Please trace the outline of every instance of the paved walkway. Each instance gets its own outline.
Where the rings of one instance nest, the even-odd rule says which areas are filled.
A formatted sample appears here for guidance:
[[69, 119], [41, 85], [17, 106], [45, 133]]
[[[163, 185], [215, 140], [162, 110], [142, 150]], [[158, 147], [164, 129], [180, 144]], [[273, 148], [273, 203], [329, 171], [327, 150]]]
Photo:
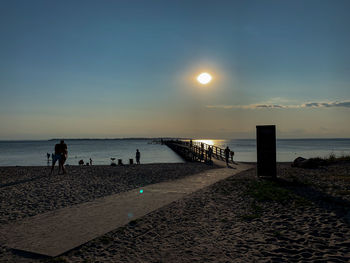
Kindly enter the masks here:
[[29, 252], [50, 256], [57, 256], [104, 234], [122, 226], [155, 210], [198, 190], [230, 176], [252, 167], [246, 164], [235, 165], [231, 168], [222, 168], [209, 170], [204, 172], [177, 180], [150, 185], [134, 190], [97, 199], [93, 201], [72, 206], [31, 217], [15, 223], [3, 226], [0, 230], [0, 234], [4, 239], [2, 240], [8, 247]]

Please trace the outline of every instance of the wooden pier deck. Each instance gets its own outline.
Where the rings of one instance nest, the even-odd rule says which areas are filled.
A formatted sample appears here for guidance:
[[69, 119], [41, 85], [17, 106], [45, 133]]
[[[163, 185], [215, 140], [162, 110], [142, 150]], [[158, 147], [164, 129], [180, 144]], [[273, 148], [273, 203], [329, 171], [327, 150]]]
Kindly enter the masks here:
[[[225, 153], [225, 149], [212, 145], [200, 142], [196, 142], [181, 140], [164, 140], [163, 143], [187, 161], [195, 161], [209, 163], [212, 161], [212, 158], [223, 161], [226, 161]], [[234, 164], [233, 158], [229, 158], [228, 162]], [[212, 150], [212, 154], [209, 153], [209, 146]]]

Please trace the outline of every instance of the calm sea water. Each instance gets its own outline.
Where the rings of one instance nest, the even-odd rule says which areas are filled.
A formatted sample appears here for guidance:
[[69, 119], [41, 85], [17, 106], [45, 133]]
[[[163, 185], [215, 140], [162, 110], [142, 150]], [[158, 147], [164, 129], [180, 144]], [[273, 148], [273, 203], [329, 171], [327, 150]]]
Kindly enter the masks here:
[[[111, 158], [122, 159], [124, 163], [128, 163], [129, 158], [135, 158], [136, 149], [139, 149], [141, 153], [141, 163], [172, 163], [183, 162], [182, 159], [173, 152], [166, 146], [152, 143], [152, 140], [128, 140], [66, 140], [69, 152], [67, 163], [71, 165], [77, 165], [81, 159], [88, 163], [89, 158], [92, 158], [94, 164], [111, 164]], [[341, 155], [345, 154], [350, 155], [350, 139], [281, 139], [277, 141], [277, 160], [281, 162], [292, 161], [299, 156], [307, 158], [312, 157], [324, 157], [330, 154]], [[47, 165], [46, 153], [53, 153], [54, 146], [58, 141], [0, 141], [0, 166], [33, 165]], [[256, 148], [255, 139], [236, 139], [231, 140], [197, 140], [224, 148], [228, 145], [235, 153], [235, 160], [240, 161], [256, 161]]]

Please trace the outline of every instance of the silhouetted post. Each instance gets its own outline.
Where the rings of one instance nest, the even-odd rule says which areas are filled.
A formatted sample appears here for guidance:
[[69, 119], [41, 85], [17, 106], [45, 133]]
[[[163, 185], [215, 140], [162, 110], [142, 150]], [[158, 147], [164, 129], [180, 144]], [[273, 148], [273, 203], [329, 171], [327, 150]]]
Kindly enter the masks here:
[[275, 125], [265, 125], [261, 126], [256, 126], [256, 134], [257, 156], [257, 174], [259, 177], [264, 176], [276, 178], [276, 130]]

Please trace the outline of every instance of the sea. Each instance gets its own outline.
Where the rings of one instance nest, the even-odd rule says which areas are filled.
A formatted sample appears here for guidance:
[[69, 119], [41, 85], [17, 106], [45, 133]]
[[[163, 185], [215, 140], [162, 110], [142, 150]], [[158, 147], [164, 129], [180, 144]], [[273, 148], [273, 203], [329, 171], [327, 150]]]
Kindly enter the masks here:
[[[82, 160], [87, 163], [91, 157], [93, 165], [109, 165], [113, 161], [117, 162], [118, 159], [122, 159], [125, 164], [129, 163], [129, 159], [135, 159], [135, 153], [137, 148], [141, 153], [141, 163], [179, 163], [184, 162], [180, 157], [166, 146], [153, 139], [73, 139], [65, 141], [68, 146], [68, 158], [66, 163], [69, 165], [78, 165], [79, 161]], [[346, 155], [350, 155], [350, 139], [277, 139], [277, 162], [291, 162], [297, 157], [301, 156], [305, 158], [316, 157], [326, 157], [332, 154], [337, 156]], [[59, 140], [34, 140], [32, 141], [0, 141], [0, 166], [41, 166], [50, 165], [51, 159], [48, 162], [47, 153], [51, 154], [54, 150], [54, 146]], [[193, 140], [224, 148], [228, 145], [231, 150], [235, 152], [234, 158], [236, 161], [251, 162], [256, 162], [256, 139], [250, 139], [212, 140], [208, 139], [204, 140]]]

